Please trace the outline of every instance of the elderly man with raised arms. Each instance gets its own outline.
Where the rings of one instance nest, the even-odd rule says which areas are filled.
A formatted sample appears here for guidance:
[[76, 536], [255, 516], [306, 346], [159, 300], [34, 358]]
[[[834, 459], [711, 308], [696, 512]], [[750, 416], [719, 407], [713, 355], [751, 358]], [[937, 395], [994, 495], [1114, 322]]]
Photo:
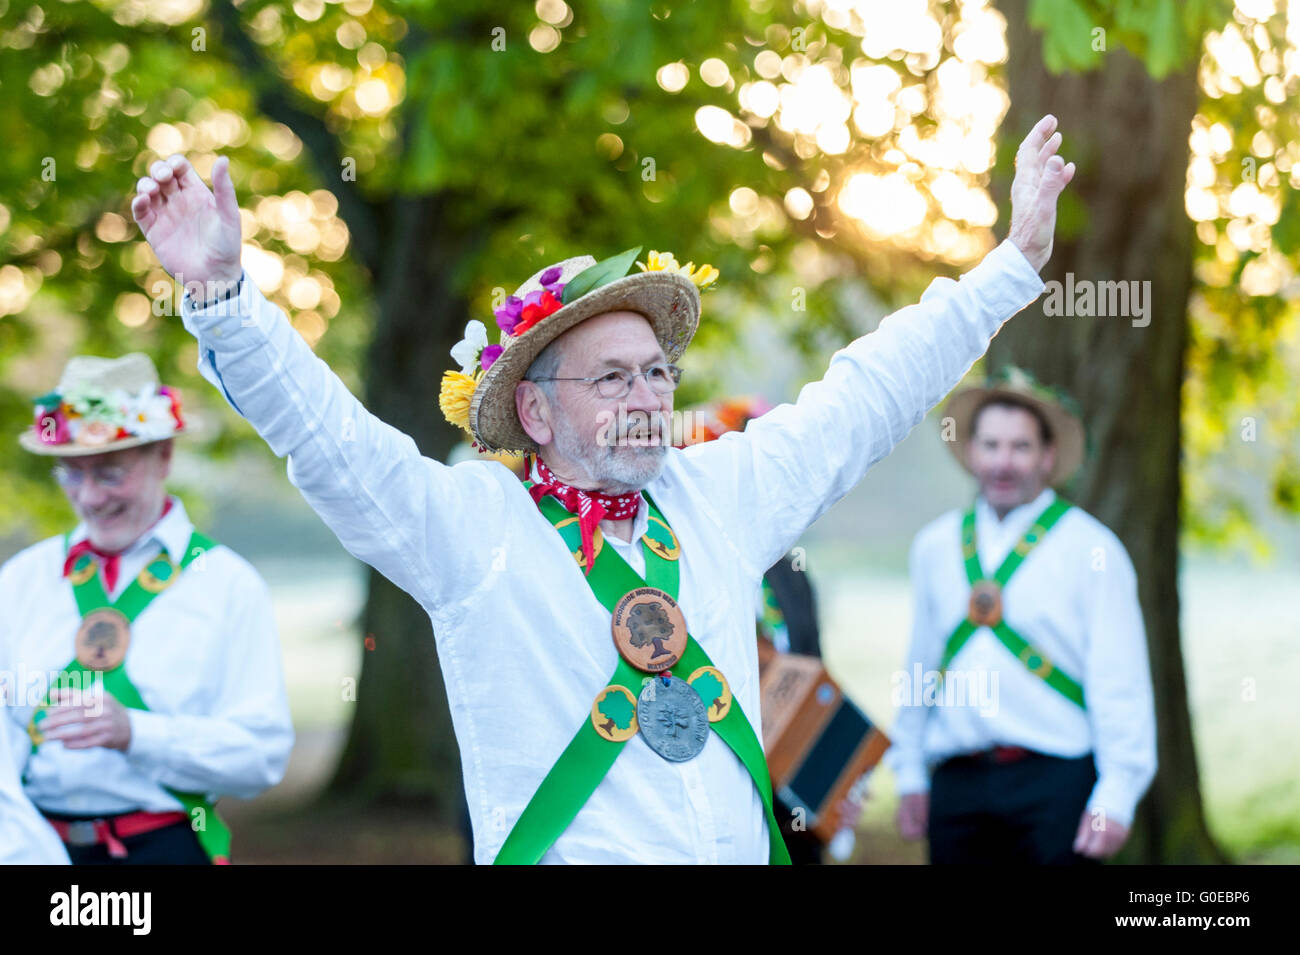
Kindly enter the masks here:
[[699, 324], [700, 289], [717, 275], [654, 253], [629, 276], [639, 248], [602, 261], [572, 257], [538, 272], [495, 312], [501, 340], [492, 345], [476, 322], [453, 354], [462, 367], [445, 378], [442, 411], [467, 427], [479, 447], [529, 453], [527, 482], [494, 460], [450, 466], [422, 457], [412, 439], [369, 414], [240, 269], [240, 214], [225, 157], [214, 162], [211, 190], [182, 156], [156, 162], [138, 184], [132, 212], [165, 269], [187, 281], [182, 321], [199, 342], [200, 370], [287, 463], [290, 479], [350, 551], [418, 599], [431, 618], [461, 754], [478, 862], [768, 863], [788, 861], [771, 808], [771, 787], [759, 739], [758, 663], [753, 635], [754, 597], [760, 576], [956, 385], [1004, 322], [1035, 299], [1044, 287], [1037, 273], [1050, 257], [1057, 199], [1075, 170], [1056, 155], [1061, 140], [1051, 115], [1037, 123], [1018, 151], [1009, 237], [959, 281], [937, 278], [922, 298], [834, 354], [824, 377], [738, 434], [676, 450], [662, 430], [681, 373], [676, 365]]

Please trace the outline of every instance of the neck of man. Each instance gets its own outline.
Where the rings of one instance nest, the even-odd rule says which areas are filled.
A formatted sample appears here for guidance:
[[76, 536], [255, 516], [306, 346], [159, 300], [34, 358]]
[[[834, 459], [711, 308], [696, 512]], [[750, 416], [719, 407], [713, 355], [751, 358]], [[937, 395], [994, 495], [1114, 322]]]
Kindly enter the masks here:
[[1010, 512], [1035, 500], [1045, 489], [1045, 485], [1041, 485], [1032, 490], [1022, 500], [1003, 506], [996, 505], [990, 501], [986, 492], [984, 496], [1000, 524]]
[[[539, 455], [558, 481], [578, 489], [613, 496], [617, 496], [642, 490], [620, 484], [612, 485], [604, 484], [585, 473], [581, 467], [574, 464], [551, 452]], [[608, 519], [602, 520], [599, 525], [603, 533], [627, 542], [631, 542], [635, 518], [627, 518], [618, 520]]]

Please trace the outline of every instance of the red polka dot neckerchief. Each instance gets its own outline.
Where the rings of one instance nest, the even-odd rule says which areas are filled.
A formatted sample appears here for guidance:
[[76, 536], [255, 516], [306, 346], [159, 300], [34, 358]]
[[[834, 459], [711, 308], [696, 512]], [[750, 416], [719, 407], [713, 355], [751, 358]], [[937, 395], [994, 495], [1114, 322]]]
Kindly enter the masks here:
[[547, 493], [556, 498], [569, 512], [577, 515], [585, 564], [584, 573], [589, 576], [594, 562], [594, 534], [596, 528], [603, 519], [620, 520], [632, 518], [637, 514], [642, 493], [635, 491], [620, 495], [611, 495], [577, 488], [559, 481], [549, 467], [539, 457], [534, 459], [538, 479], [528, 491], [536, 504]]

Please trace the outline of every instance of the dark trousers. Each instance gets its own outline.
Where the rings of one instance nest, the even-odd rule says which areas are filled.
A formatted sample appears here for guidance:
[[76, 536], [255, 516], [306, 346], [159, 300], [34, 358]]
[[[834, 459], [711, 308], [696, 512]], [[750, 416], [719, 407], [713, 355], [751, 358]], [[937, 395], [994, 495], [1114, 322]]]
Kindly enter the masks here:
[[[181, 821], [153, 831], [120, 839], [128, 854], [125, 858], [113, 858], [104, 844], [84, 846], [64, 845], [73, 865], [210, 865], [211, 861], [200, 845], [196, 835], [187, 821]], [[90, 817], [47, 813], [49, 818], [64, 821], [73, 821]]]
[[931, 864], [1005, 864], [1062, 865], [1092, 863], [1096, 861], [1076, 854], [1072, 848], [1086, 804], [1097, 778], [1092, 754], [1070, 759], [1032, 753], [1014, 762], [998, 763], [988, 759], [956, 757], [939, 765], [932, 776], [929, 811], [929, 847]]

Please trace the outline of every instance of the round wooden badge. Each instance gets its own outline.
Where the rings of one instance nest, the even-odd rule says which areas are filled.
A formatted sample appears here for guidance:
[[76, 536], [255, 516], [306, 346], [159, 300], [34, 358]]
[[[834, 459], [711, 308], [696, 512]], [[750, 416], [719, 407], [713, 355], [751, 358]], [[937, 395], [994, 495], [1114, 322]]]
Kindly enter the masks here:
[[970, 622], [978, 626], [996, 626], [1002, 618], [1001, 588], [995, 581], [985, 580], [977, 583], [972, 587], [968, 615]]
[[687, 629], [684, 615], [671, 596], [658, 588], [644, 587], [629, 592], [620, 599], [614, 610], [612, 620], [612, 634], [619, 653], [633, 666], [645, 672], [657, 673], [670, 668], [679, 660], [687, 645]]
[[122, 664], [130, 642], [130, 624], [123, 614], [111, 608], [102, 608], [85, 615], [75, 639], [76, 659], [89, 670], [106, 671], [114, 669]]

